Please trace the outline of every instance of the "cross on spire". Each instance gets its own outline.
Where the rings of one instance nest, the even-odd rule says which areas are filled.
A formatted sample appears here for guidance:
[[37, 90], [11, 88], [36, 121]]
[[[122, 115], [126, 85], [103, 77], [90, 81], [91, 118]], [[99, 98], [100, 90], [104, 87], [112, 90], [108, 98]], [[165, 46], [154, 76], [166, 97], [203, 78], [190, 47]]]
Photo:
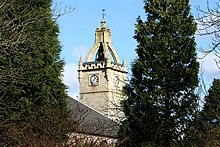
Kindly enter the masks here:
[[103, 21], [106, 14], [106, 10], [104, 9], [102, 9], [102, 13], [103, 11], [102, 16]]

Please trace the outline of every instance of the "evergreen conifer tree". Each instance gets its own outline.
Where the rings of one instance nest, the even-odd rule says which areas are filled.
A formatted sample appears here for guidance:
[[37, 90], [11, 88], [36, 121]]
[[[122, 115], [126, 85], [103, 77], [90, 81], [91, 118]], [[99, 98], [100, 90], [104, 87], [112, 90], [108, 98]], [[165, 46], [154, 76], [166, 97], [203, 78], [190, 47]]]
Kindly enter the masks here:
[[132, 76], [129, 84], [125, 86], [124, 91], [126, 98], [123, 102], [123, 106], [125, 115], [125, 119], [119, 134], [121, 138], [121, 143], [130, 146], [165, 146], [180, 145], [185, 129], [189, 122], [193, 119], [193, 115], [197, 106], [197, 97], [195, 94], [195, 89], [198, 84], [198, 73], [199, 65], [196, 59], [196, 45], [194, 35], [196, 28], [196, 24], [193, 17], [190, 13], [190, 9], [189, 0], [144, 0], [144, 8], [147, 18], [144, 22], [140, 17], [137, 20], [136, 28], [134, 37], [138, 44], [136, 50], [138, 56], [132, 64]]
[[[205, 97], [205, 103], [202, 111], [197, 114], [198, 115], [197, 118], [193, 124], [192, 123], [191, 129], [192, 131], [188, 134], [186, 134], [190, 136], [187, 136], [187, 137], [192, 140], [188, 141], [189, 142], [193, 143], [197, 146], [219, 146], [220, 144], [220, 79], [214, 79], [212, 85], [208, 91], [208, 95], [206, 96]], [[191, 137], [191, 138], [188, 137], [192, 136]]]
[[205, 96], [205, 103], [203, 111], [204, 121], [206, 121], [208, 125], [209, 124], [211, 128], [215, 128], [216, 125], [219, 125], [220, 121], [220, 79], [214, 79], [212, 85], [209, 90], [207, 96]]
[[207, 96], [205, 96], [205, 103], [204, 108], [201, 115], [202, 115], [202, 120], [203, 124], [205, 124], [206, 128], [205, 126], [206, 131], [203, 132], [203, 136], [207, 139], [204, 141], [203, 142], [211, 146], [219, 146], [220, 144], [220, 79], [214, 79], [212, 85], [209, 90]]
[[0, 46], [0, 65], [1, 75], [0, 92], [0, 146], [18, 146], [16, 145], [25, 146], [33, 145], [36, 146], [41, 146], [44, 139], [54, 142], [62, 142], [69, 131], [64, 127], [69, 121], [69, 113], [67, 107], [67, 100], [66, 87], [61, 80], [61, 73], [63, 69], [64, 61], [59, 56], [61, 51], [61, 47], [58, 40], [59, 29], [56, 23], [52, 18], [51, 5], [53, 0], [13, 0], [8, 3], [5, 1], [1, 2], [1, 6], [6, 8], [0, 12], [1, 17], [0, 28], [1, 26]]

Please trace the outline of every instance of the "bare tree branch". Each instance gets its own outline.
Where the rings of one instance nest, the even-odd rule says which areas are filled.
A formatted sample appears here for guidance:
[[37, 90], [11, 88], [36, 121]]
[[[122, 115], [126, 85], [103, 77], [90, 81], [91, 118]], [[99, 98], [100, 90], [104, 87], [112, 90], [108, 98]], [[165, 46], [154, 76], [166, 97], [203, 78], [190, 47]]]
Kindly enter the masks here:
[[201, 9], [198, 5], [197, 10], [200, 12], [197, 17], [197, 22], [199, 26], [198, 33], [198, 35], [203, 36], [212, 36], [212, 42], [209, 47], [209, 49], [199, 48], [198, 50], [205, 55], [201, 58], [207, 57], [206, 56], [212, 52], [216, 53], [215, 54], [218, 58], [218, 60], [216, 60], [216, 64], [218, 67], [219, 69], [220, 60], [219, 55], [220, 57], [220, 2], [215, 1], [216, 6], [213, 8], [210, 7], [209, 0], [207, 0], [207, 5], [206, 10]]

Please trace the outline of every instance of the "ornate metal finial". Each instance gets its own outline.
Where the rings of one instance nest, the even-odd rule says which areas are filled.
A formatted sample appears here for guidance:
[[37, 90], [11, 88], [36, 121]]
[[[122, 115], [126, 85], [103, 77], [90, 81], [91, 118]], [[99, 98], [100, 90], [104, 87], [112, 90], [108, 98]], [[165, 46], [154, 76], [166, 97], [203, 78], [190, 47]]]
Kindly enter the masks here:
[[102, 18], [104, 21], [104, 18], [106, 14], [106, 10], [104, 9], [102, 9], [103, 13], [102, 14]]

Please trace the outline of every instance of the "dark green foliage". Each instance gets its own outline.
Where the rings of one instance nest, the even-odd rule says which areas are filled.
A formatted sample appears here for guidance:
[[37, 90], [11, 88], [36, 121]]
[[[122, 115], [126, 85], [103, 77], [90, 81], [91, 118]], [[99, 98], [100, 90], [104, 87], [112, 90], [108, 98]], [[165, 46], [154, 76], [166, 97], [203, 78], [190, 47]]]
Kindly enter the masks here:
[[211, 128], [213, 128], [217, 125], [219, 125], [220, 121], [220, 79], [214, 79], [213, 83], [208, 92], [208, 94], [209, 95], [205, 96], [205, 103], [203, 112], [204, 120], [207, 124], [209, 124]]
[[[0, 146], [9, 144], [15, 145], [19, 143], [24, 145], [33, 137], [41, 137], [57, 141], [61, 141], [65, 138], [61, 137], [69, 131], [60, 128], [64, 123], [69, 123], [68, 119], [69, 115], [67, 109], [67, 102], [66, 87], [62, 82], [60, 78], [64, 63], [59, 56], [61, 49], [58, 39], [59, 28], [52, 18], [51, 10], [50, 9], [52, 1], [50, 0], [3, 0], [0, 4], [2, 6], [0, 10], [0, 51], [0, 115]], [[62, 120], [64, 122], [58, 122], [58, 120]]]
[[190, 129], [191, 129], [189, 133], [186, 136], [186, 138], [190, 141], [188, 142], [193, 142], [195, 146], [208, 146], [206, 147], [213, 146], [220, 146], [220, 79], [214, 79], [213, 83], [208, 92], [208, 94], [209, 95], [205, 96], [205, 103], [202, 111], [198, 113], [197, 118], [192, 124]]
[[146, 21], [142, 21], [140, 17], [137, 20], [136, 28], [134, 37], [137, 41], [138, 44], [136, 50], [138, 56], [132, 65], [132, 77], [129, 84], [124, 89], [124, 94], [128, 97], [123, 103], [124, 111], [126, 118], [119, 134], [122, 138], [122, 142], [128, 146], [180, 146], [185, 129], [189, 122], [193, 119], [193, 115], [197, 105], [197, 97], [194, 93], [198, 83], [198, 73], [199, 65], [196, 59], [196, 45], [194, 35], [196, 27], [193, 17], [190, 13], [189, 0], [146, 0], [144, 8], [147, 17]]
[[202, 121], [205, 125], [207, 127], [203, 128], [206, 131], [202, 132], [205, 134], [201, 134], [207, 139], [204, 141], [203, 142], [209, 146], [220, 146], [220, 79], [214, 79], [214, 80], [211, 87], [208, 92], [208, 94], [205, 98], [205, 102], [204, 109], [202, 113]]

